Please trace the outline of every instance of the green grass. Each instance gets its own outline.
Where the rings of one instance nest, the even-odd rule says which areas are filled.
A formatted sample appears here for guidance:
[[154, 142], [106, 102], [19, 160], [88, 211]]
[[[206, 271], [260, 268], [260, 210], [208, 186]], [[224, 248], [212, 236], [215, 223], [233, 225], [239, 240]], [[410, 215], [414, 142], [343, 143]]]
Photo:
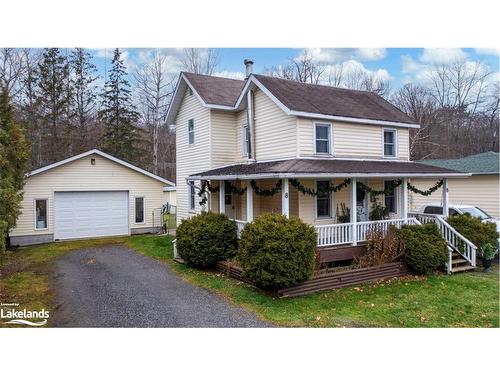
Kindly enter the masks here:
[[464, 273], [450, 276], [438, 275], [427, 277], [409, 277], [373, 284], [369, 284], [323, 292], [301, 297], [279, 299], [266, 294], [252, 287], [215, 272], [194, 270], [187, 266], [175, 263], [172, 259], [171, 237], [165, 236], [135, 236], [133, 237], [59, 243], [30, 247], [9, 255], [3, 268], [11, 271], [0, 282], [1, 300], [20, 302], [24, 305], [51, 308], [53, 301], [50, 285], [50, 274], [52, 261], [69, 251], [79, 248], [107, 244], [125, 244], [142, 254], [166, 263], [185, 280], [224, 296], [233, 303], [255, 313], [262, 318], [281, 326], [322, 327], [499, 327], [499, 293], [498, 266], [491, 275], [480, 272]]

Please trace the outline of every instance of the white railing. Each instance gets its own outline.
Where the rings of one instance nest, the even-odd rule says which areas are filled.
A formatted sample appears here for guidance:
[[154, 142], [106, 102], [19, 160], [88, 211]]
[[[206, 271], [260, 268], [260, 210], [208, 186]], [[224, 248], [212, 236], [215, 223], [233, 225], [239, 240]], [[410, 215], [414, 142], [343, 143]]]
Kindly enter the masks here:
[[[340, 223], [342, 224], [319, 225], [315, 227], [317, 232], [318, 237], [317, 246], [319, 247], [345, 244], [354, 242], [352, 237], [353, 229], [353, 223]], [[402, 225], [414, 225], [419, 224], [417, 220], [413, 218], [409, 218], [407, 219], [393, 219], [374, 221], [359, 222], [355, 224], [356, 232], [356, 242], [361, 242], [366, 241], [366, 233], [371, 230], [378, 229], [382, 230], [385, 235], [391, 225], [401, 228]]]
[[343, 224], [324, 225], [320, 225], [316, 226], [317, 236], [317, 246], [329, 246], [333, 245], [344, 244], [352, 242], [352, 227], [351, 223], [341, 223]]
[[247, 222], [242, 220], [230, 219], [235, 222], [237, 226], [237, 238], [240, 239], [241, 237], [241, 232], [246, 224], [247, 224]]
[[180, 258], [178, 254], [177, 245], [176, 246], [177, 239], [175, 239], [172, 241], [173, 251], [173, 257], [174, 259], [178, 259]]
[[411, 213], [410, 215], [422, 223], [435, 223], [438, 227], [442, 236], [446, 241], [450, 252], [449, 257], [449, 261], [447, 266], [448, 272], [451, 272], [452, 266], [452, 250], [456, 251], [474, 267], [476, 266], [476, 253], [477, 247], [465, 237], [458, 232], [439, 215], [424, 214], [416, 213]]

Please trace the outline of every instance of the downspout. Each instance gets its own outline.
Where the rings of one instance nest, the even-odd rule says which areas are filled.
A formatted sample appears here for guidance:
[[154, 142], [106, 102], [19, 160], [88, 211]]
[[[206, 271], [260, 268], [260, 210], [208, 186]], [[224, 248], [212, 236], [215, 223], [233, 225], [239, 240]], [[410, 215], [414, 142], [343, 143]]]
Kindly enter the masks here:
[[254, 118], [254, 94], [252, 89], [247, 92], [247, 119], [250, 136], [249, 139], [249, 145], [248, 162], [255, 162], [256, 158], [254, 146], [255, 135]]

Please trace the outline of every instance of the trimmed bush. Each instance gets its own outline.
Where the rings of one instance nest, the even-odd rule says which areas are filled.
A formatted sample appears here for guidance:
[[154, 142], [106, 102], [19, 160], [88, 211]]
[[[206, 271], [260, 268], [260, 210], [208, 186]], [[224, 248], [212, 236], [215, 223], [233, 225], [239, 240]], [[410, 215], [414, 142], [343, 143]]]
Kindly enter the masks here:
[[399, 232], [404, 250], [404, 260], [407, 266], [419, 274], [428, 274], [436, 270], [445, 265], [448, 260], [448, 251], [446, 242], [442, 237], [436, 225], [432, 224], [403, 226]]
[[246, 225], [242, 232], [237, 258], [241, 265], [243, 272], [243, 276], [249, 279], [256, 285], [264, 289], [274, 290], [294, 286], [308, 279], [313, 275], [315, 267], [315, 253], [317, 241], [317, 236], [313, 226], [306, 224], [296, 217], [288, 218], [282, 215], [265, 214], [259, 217], [252, 222]]
[[470, 214], [466, 213], [467, 214], [448, 217], [447, 222], [461, 234], [471, 241], [475, 245], [479, 248], [481, 248], [488, 244], [497, 247], [497, 243], [498, 235], [495, 223], [484, 223], [479, 218], [473, 217]]
[[177, 248], [180, 256], [187, 264], [197, 268], [206, 268], [214, 265], [217, 261], [231, 258], [236, 254], [237, 242], [237, 230], [236, 223], [232, 221], [225, 215], [216, 213], [206, 212], [183, 220], [176, 230]]

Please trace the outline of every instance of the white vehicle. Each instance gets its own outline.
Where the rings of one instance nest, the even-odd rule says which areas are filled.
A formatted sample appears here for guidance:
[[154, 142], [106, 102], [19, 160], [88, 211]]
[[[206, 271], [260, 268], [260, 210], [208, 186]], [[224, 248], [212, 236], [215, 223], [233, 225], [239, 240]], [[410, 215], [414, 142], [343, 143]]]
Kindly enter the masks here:
[[[497, 230], [500, 234], [500, 220], [491, 216], [481, 209], [479, 207], [467, 205], [457, 205], [449, 204], [449, 216], [462, 215], [467, 213], [472, 216], [480, 219], [484, 222], [491, 222], [496, 224]], [[429, 204], [421, 207], [419, 212], [424, 214], [443, 215], [443, 210], [442, 205], [436, 204]]]

